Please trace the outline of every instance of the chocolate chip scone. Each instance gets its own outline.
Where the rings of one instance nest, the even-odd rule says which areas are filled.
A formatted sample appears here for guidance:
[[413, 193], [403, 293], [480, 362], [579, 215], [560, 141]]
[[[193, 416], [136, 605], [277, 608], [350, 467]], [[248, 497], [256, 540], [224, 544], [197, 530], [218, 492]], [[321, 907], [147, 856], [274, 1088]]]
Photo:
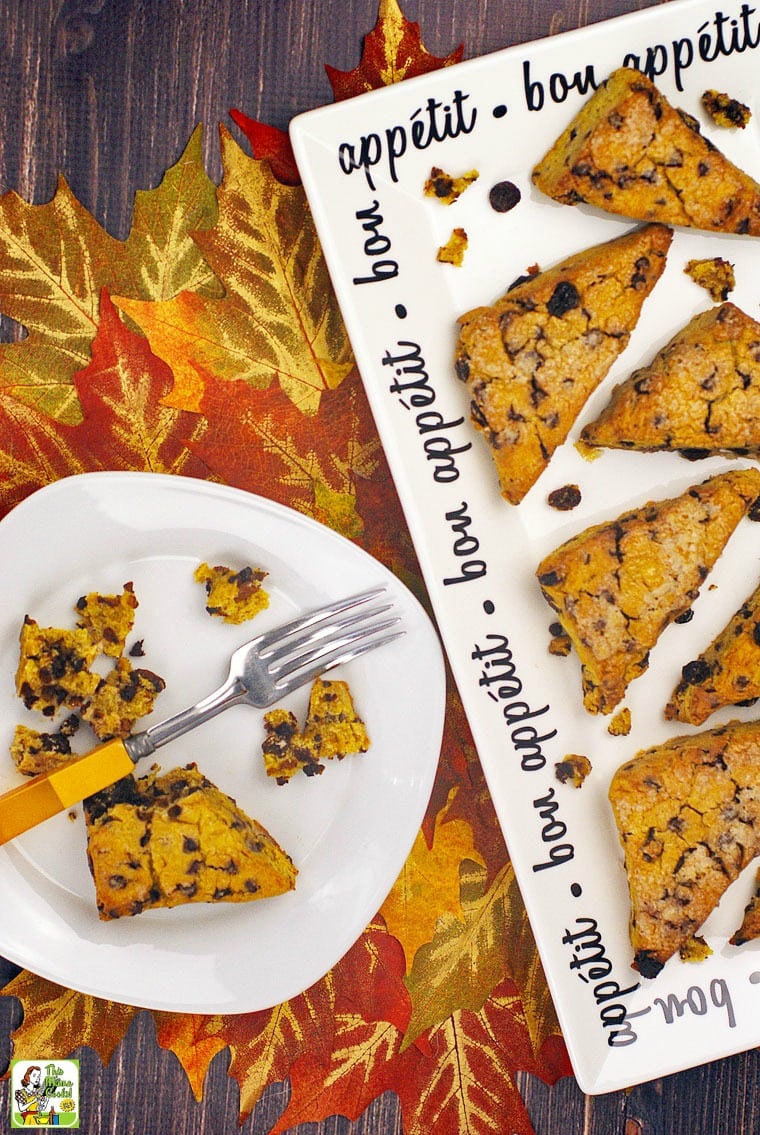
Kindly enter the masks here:
[[760, 937], [760, 869], [756, 872], [754, 890], [745, 908], [741, 925], [737, 929], [729, 940], [732, 945], [739, 946]]
[[116, 737], [123, 739], [129, 736], [138, 720], [152, 712], [156, 698], [165, 688], [165, 681], [152, 671], [142, 668], [133, 668], [127, 657], [120, 657], [107, 676], [100, 679], [96, 688], [81, 710], [82, 719], [88, 722], [99, 739], [106, 740]]
[[568, 205], [583, 203], [626, 217], [727, 233], [760, 235], [760, 184], [731, 162], [700, 131], [696, 119], [672, 106], [646, 75], [628, 67], [614, 71], [588, 100], [533, 170], [532, 182], [549, 197]]
[[456, 349], [456, 373], [467, 385], [471, 400], [471, 419], [488, 443], [497, 470], [502, 494], [511, 504], [519, 503], [544, 470], [556, 448], [565, 441], [584, 404], [626, 346], [640, 316], [642, 305], [664, 270], [673, 232], [662, 225], [648, 225], [573, 255], [554, 267], [518, 282], [491, 307], [480, 307], [460, 317], [461, 328]]
[[132, 629], [134, 623], [135, 611], [138, 605], [132, 582], [127, 582], [120, 594], [105, 594], [97, 592], [91, 592], [79, 598], [75, 606], [78, 615], [77, 626], [86, 629], [92, 641], [100, 647], [106, 655], [118, 658], [124, 650], [126, 639]]
[[100, 678], [89, 670], [99, 651], [99, 645], [93, 642], [85, 629], [70, 630], [54, 627], [42, 627], [27, 614], [20, 633], [20, 652], [16, 675], [16, 691], [28, 709], [33, 709], [50, 718], [63, 706], [77, 710], [94, 691]]
[[623, 849], [631, 904], [630, 939], [634, 954], [633, 966], [645, 977], [655, 977], [667, 960], [687, 944], [716, 906], [726, 889], [760, 850], [760, 722], [736, 723], [693, 735], [678, 737], [643, 751], [616, 771], [608, 793]]
[[195, 902], [244, 902], [282, 894], [294, 888], [297, 871], [289, 856], [259, 822], [247, 816], [236, 803], [191, 765], [160, 775], [153, 773], [139, 779], [127, 777], [85, 802], [88, 859], [95, 886], [98, 911], [104, 921], [137, 914], [147, 909]]
[[729, 301], [697, 315], [670, 340], [649, 365], [637, 370], [616, 388], [598, 418], [584, 427], [580, 438], [592, 446], [645, 451], [681, 451], [691, 457], [716, 454], [760, 456], [760, 325]]
[[211, 566], [207, 563], [201, 563], [194, 572], [194, 579], [204, 585], [206, 592], [206, 610], [210, 615], [220, 617], [227, 623], [240, 624], [253, 618], [269, 606], [269, 596], [261, 585], [268, 573], [262, 569], [248, 566], [238, 570], [222, 565]]
[[647, 670], [649, 654], [665, 627], [692, 606], [704, 581], [735, 528], [760, 493], [760, 470], [738, 469], [719, 474], [673, 498], [651, 502], [581, 532], [545, 557], [536, 571], [540, 586], [577, 652], [581, 666], [584, 705], [589, 712], [607, 714], [621, 701], [630, 682]]
[[758, 586], [731, 618], [726, 626], [699, 657], [683, 665], [681, 678], [677, 684], [665, 709], [665, 718], [695, 725], [702, 725], [712, 713], [725, 706], [735, 706], [750, 703], [760, 697], [760, 586]]
[[300, 770], [309, 776], [320, 774], [324, 769], [323, 760], [336, 758], [342, 760], [346, 755], [364, 753], [369, 749], [370, 741], [365, 724], [357, 713], [349, 687], [345, 681], [325, 679], [320, 677], [312, 684], [306, 721], [303, 730], [299, 729], [295, 715], [290, 711], [280, 708], [268, 712], [264, 718], [266, 733], [262, 748], [267, 775], [275, 778], [282, 785]]

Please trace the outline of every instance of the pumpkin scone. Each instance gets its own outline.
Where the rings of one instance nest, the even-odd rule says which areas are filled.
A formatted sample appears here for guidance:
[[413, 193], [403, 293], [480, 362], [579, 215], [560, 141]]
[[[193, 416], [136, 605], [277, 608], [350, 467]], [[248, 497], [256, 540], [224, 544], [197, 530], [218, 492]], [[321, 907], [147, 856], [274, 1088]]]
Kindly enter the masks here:
[[635, 371], [626, 381], [617, 386], [598, 418], [583, 428], [581, 440], [593, 446], [644, 451], [680, 451], [691, 457], [716, 454], [760, 456], [760, 324], [728, 301], [692, 318], [655, 357], [651, 364]]
[[650, 502], [583, 531], [544, 557], [536, 572], [544, 596], [557, 615], [580, 659], [584, 705], [589, 712], [608, 714], [620, 703], [630, 682], [647, 670], [650, 653], [665, 627], [692, 606], [700, 588], [734, 530], [760, 493], [760, 470], [736, 469], [717, 475], [673, 498]]
[[739, 946], [760, 937], [760, 868], [756, 875], [754, 889], [745, 909], [742, 922], [729, 940], [732, 945]]
[[665, 718], [695, 725], [702, 725], [712, 713], [725, 706], [735, 706], [750, 703], [760, 697], [760, 586], [758, 586], [704, 652], [683, 667], [681, 679], [676, 686], [665, 709]]
[[643, 751], [616, 771], [610, 786], [609, 796], [624, 854], [631, 909], [629, 932], [634, 955], [633, 966], [645, 977], [655, 977], [665, 963], [693, 938], [729, 886], [760, 851], [760, 722], [736, 723], [689, 736], [678, 737]]
[[100, 679], [96, 688], [81, 710], [82, 719], [88, 722], [99, 739], [126, 738], [138, 720], [152, 712], [156, 698], [165, 688], [165, 681], [152, 671], [142, 668], [133, 668], [127, 657], [120, 657], [106, 677]]
[[211, 566], [207, 563], [201, 563], [194, 572], [194, 579], [204, 585], [206, 593], [206, 610], [210, 615], [222, 618], [227, 623], [240, 624], [253, 618], [269, 606], [269, 595], [261, 586], [268, 573], [262, 569], [248, 566], [238, 570], [222, 565]]
[[356, 711], [349, 686], [345, 681], [320, 678], [316, 679], [311, 688], [306, 720], [303, 730], [299, 730], [297, 719], [292, 712], [281, 708], [272, 710], [264, 715], [265, 737], [262, 748], [267, 775], [274, 777], [279, 784], [286, 783], [297, 771], [302, 771], [308, 776], [319, 775], [324, 769], [323, 761], [335, 758], [342, 760], [346, 755], [364, 753], [369, 749], [370, 741], [365, 724]]
[[726, 233], [760, 235], [760, 184], [734, 164], [700, 133], [698, 121], [683, 111], [673, 107], [645, 74], [625, 66], [613, 72], [588, 100], [532, 171], [532, 182], [548, 196], [569, 206], [584, 203], [625, 217]]
[[127, 582], [120, 594], [104, 594], [97, 592], [91, 592], [79, 598], [75, 606], [78, 617], [77, 626], [86, 629], [92, 641], [98, 645], [106, 655], [118, 658], [124, 650], [126, 639], [132, 629], [134, 623], [135, 611], [138, 605], [132, 582]]
[[73, 757], [70, 740], [79, 726], [79, 718], [75, 715], [70, 715], [55, 732], [43, 732], [22, 724], [16, 726], [10, 748], [10, 756], [21, 775], [34, 776], [40, 773], [51, 771], [68, 763]]
[[85, 629], [70, 630], [56, 627], [43, 627], [27, 614], [20, 633], [20, 652], [16, 675], [16, 691], [28, 709], [33, 709], [51, 718], [62, 705], [77, 710], [94, 691], [100, 678], [89, 669], [99, 652], [99, 645], [93, 642]]
[[461, 316], [455, 361], [457, 376], [466, 383], [471, 399], [471, 419], [488, 444], [496, 467], [502, 494], [511, 504], [518, 504], [543, 472], [557, 447], [565, 441], [582, 408], [626, 346], [637, 323], [644, 302], [664, 270], [673, 231], [657, 224], [643, 226], [612, 240], [580, 251], [553, 267], [517, 282], [493, 306], [477, 308]]
[[297, 870], [286, 853], [260, 823], [246, 815], [237, 804], [191, 764], [160, 775], [153, 773], [139, 779], [128, 777], [85, 801], [88, 859], [95, 886], [98, 911], [102, 921], [133, 915], [151, 908], [175, 906], [192, 902], [244, 902], [278, 895], [294, 889]]

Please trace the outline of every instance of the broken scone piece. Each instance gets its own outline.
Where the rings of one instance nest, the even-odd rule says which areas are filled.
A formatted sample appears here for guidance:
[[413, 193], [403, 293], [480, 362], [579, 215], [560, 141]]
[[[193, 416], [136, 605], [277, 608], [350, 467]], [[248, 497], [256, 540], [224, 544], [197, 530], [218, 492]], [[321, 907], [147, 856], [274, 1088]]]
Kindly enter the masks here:
[[268, 573], [262, 569], [249, 566], [237, 570], [221, 565], [212, 566], [204, 562], [199, 565], [194, 574], [195, 580], [203, 584], [207, 594], [206, 609], [210, 615], [220, 617], [227, 623], [239, 624], [253, 618], [269, 606], [269, 596], [261, 585]]
[[760, 184], [736, 166], [701, 134], [697, 120], [671, 105], [646, 75], [632, 68], [621, 68], [613, 72], [584, 105], [532, 172], [533, 183], [550, 197], [567, 205], [587, 204], [626, 217], [719, 232], [760, 235]]
[[703, 653], [683, 666], [681, 678], [673, 691], [665, 710], [665, 718], [699, 726], [721, 707], [750, 704], [760, 697], [760, 586], [758, 586], [736, 612]]
[[91, 640], [88, 631], [80, 628], [73, 630], [51, 627], [42, 627], [27, 614], [20, 633], [20, 653], [16, 676], [16, 692], [28, 709], [33, 709], [51, 718], [62, 706], [78, 709], [94, 691], [99, 681], [99, 676], [89, 669], [99, 652], [99, 646]]
[[280, 707], [264, 714], [265, 736], [262, 749], [267, 775], [275, 778], [278, 784], [284, 784], [300, 770], [309, 776], [320, 774], [324, 769], [323, 761], [327, 759], [342, 759], [347, 755], [367, 752], [370, 742], [366, 727], [356, 711], [348, 684], [343, 681], [318, 678], [311, 688], [307, 717], [303, 730], [299, 730], [297, 719], [293, 713]]
[[457, 176], [446, 173], [440, 167], [432, 167], [430, 175], [424, 186], [424, 196], [432, 197], [446, 205], [451, 205], [478, 179], [479, 175], [478, 171], [474, 169]]
[[719, 902], [729, 885], [760, 851], [760, 797], [756, 789], [760, 778], [760, 722], [735, 723], [693, 735], [678, 737], [644, 751], [618, 769], [611, 782], [609, 796], [624, 853], [631, 906], [630, 938], [634, 954], [633, 966], [645, 977], [655, 977], [667, 960], [690, 941]]
[[153, 773], [139, 779], [127, 777], [85, 802], [88, 859], [96, 890], [97, 907], [102, 921], [138, 914], [146, 909], [175, 906], [192, 902], [245, 902], [278, 895], [294, 889], [297, 871], [290, 857], [260, 823], [246, 815], [236, 802], [201, 774], [194, 763], [161, 775]]
[[477, 308], [461, 316], [455, 360], [456, 377], [466, 383], [471, 400], [471, 420], [490, 448], [504, 499], [518, 505], [547, 466], [554, 452], [566, 439], [584, 405], [624, 349], [638, 321], [643, 304], [663, 272], [673, 231], [661, 225], [648, 225], [575, 254], [548, 270], [526, 277], [506, 292], [493, 306]]
[[760, 470], [738, 469], [719, 474], [673, 498], [649, 502], [614, 519], [585, 529], [545, 557], [537, 569], [538, 582], [547, 601], [554, 609], [580, 660], [584, 705], [589, 712], [608, 714], [620, 703], [630, 682], [647, 670], [650, 653], [666, 626], [691, 607], [704, 581], [735, 528], [760, 495]]
[[55, 732], [42, 732], [22, 724], [16, 726], [10, 749], [10, 755], [19, 772], [27, 776], [33, 776], [50, 771], [68, 763], [72, 758], [70, 739], [79, 727], [79, 718], [75, 715], [70, 715]]
[[152, 712], [156, 698], [165, 687], [165, 681], [152, 671], [141, 668], [133, 668], [127, 657], [120, 657], [106, 677], [100, 679], [96, 688], [83, 707], [81, 713], [82, 719], [89, 723], [99, 740], [106, 740], [117, 737], [124, 739], [131, 733], [137, 720]]
[[126, 639], [132, 629], [134, 623], [135, 611], [138, 605], [132, 582], [126, 582], [120, 594], [104, 594], [97, 592], [91, 592], [79, 598], [75, 607], [78, 616], [77, 627], [86, 629], [93, 643], [97, 644], [106, 655], [118, 658], [124, 650]]

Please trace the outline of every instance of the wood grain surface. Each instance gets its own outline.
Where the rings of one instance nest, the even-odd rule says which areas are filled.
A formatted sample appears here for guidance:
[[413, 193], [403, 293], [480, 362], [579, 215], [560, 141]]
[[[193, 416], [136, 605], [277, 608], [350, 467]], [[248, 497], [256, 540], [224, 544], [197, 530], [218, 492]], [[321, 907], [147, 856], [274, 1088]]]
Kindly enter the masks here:
[[[0, 88], [4, 123], [0, 135], [0, 190], [14, 189], [30, 202], [43, 203], [53, 195], [59, 173], [64, 174], [77, 197], [114, 236], [125, 237], [136, 189], [153, 187], [180, 155], [195, 124], [203, 122], [207, 167], [214, 178], [220, 177], [218, 123], [236, 132], [228, 113], [232, 108], [282, 129], [298, 112], [333, 101], [324, 63], [346, 70], [358, 64], [362, 38], [377, 20], [378, 0], [0, 0]], [[105, 1069], [93, 1050], [77, 1051], [88, 1086], [81, 1132], [88, 1133], [207, 1135], [241, 1131], [243, 1135], [265, 1135], [285, 1108], [288, 1084], [272, 1084], [252, 1114], [238, 1129], [238, 1083], [228, 1075], [230, 1053], [220, 1052], [211, 1063], [202, 1102], [196, 1102], [177, 1058], [157, 1045], [151, 1014], [141, 1011]], [[760, 1055], [754, 1051], [624, 1092], [593, 1098], [584, 1096], [570, 1077], [550, 1088], [525, 1074], [518, 1079], [537, 1135], [756, 1135], [760, 1130]], [[405, 16], [420, 23], [426, 49], [444, 55], [462, 42], [467, 58], [648, 6], [639, 0], [401, 0]], [[303, 1135], [401, 1135], [401, 1118], [394, 1094], [380, 1096], [354, 1125], [341, 1117], [295, 1129]], [[10, 1034], [20, 1021], [21, 1006], [11, 997], [0, 998], [0, 1070], [5, 1069], [12, 1054]], [[0, 1121], [9, 1117], [8, 1080], [0, 1082]], [[10, 964], [0, 962], [0, 986], [16, 972]], [[15, 334], [6, 320], [5, 337]]]

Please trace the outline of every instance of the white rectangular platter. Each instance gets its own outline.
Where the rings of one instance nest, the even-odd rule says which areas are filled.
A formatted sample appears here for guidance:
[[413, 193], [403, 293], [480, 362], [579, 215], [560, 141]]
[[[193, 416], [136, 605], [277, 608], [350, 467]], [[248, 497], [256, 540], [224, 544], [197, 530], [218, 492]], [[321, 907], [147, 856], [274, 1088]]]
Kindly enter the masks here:
[[[760, 16], [738, 1], [675, 0], [662, 6], [464, 63], [302, 115], [290, 126], [293, 145], [333, 280], [529, 915], [579, 1085], [590, 1094], [614, 1090], [760, 1045], [760, 943], [730, 946], [754, 881], [750, 872], [737, 879], [703, 929], [713, 955], [698, 964], [673, 959], [655, 980], [643, 980], [631, 967], [626, 879], [606, 792], [613, 771], [638, 750], [685, 730], [664, 721], [663, 708], [685, 661], [696, 656], [756, 585], [760, 568], [760, 527], [743, 521], [698, 599], [690, 624], [669, 627], [653, 652], [649, 671], [628, 689], [633, 726], [627, 738], [608, 734], [609, 719], [590, 716], [582, 707], [578, 661], [548, 654], [550, 612], [535, 581], [535, 567], [546, 553], [582, 528], [652, 499], [673, 495], [727, 466], [719, 457], [692, 464], [679, 456], [606, 452], [591, 462], [573, 444], [581, 427], [601, 410], [613, 385], [650, 359], [684, 323], [713, 302], [683, 271], [689, 258], [721, 255], [735, 265], [737, 285], [730, 298], [751, 316], [758, 314], [758, 240], [676, 230], [666, 269], [622, 357], [584, 409], [573, 433], [519, 507], [508, 506], [499, 493], [490, 455], [470, 424], [467, 388], [455, 378], [453, 360], [459, 314], [493, 301], [533, 265], [548, 267], [569, 254], [628, 230], [632, 223], [589, 209], [557, 205], [531, 187], [530, 170], [598, 83], [623, 63], [647, 71], [670, 100], [699, 119], [704, 133], [755, 178], [760, 178], [760, 140], [756, 78], [760, 61]], [[701, 111], [700, 95], [714, 87], [749, 105], [754, 116], [746, 130], [719, 130]], [[478, 180], [450, 208], [422, 192], [433, 166], [455, 175], [477, 169]], [[594, 769], [580, 791], [558, 782], [553, 766], [571, 752], [589, 755]], [[460, 268], [437, 261], [436, 254], [456, 226], [467, 231], [468, 248]], [[570, 483], [580, 486], [583, 501], [572, 512], [559, 512], [546, 503], [549, 491]], [[504, 214], [489, 205], [489, 189], [505, 179], [520, 189], [520, 203]]]

